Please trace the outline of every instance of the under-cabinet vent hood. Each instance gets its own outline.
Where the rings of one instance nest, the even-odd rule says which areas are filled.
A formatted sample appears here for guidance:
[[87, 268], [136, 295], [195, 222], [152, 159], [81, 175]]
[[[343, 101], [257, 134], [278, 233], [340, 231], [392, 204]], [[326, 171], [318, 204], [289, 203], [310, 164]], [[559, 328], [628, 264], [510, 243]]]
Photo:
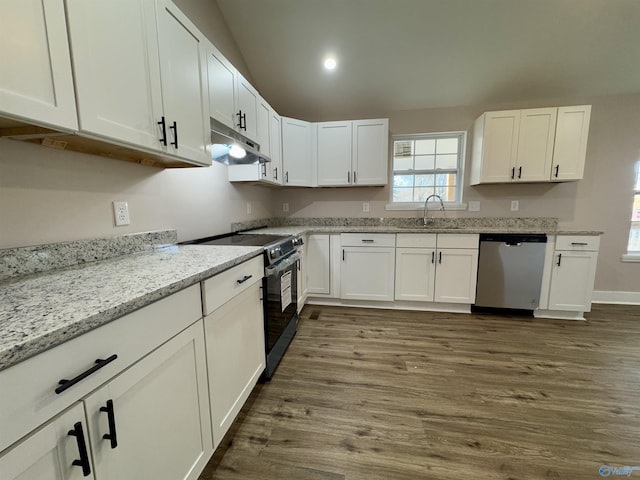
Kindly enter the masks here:
[[236, 131], [228, 127], [215, 119], [211, 118], [210, 120], [212, 148], [211, 149], [212, 160], [228, 165], [243, 165], [265, 163], [272, 161], [268, 157], [260, 153], [260, 145], [248, 139]]

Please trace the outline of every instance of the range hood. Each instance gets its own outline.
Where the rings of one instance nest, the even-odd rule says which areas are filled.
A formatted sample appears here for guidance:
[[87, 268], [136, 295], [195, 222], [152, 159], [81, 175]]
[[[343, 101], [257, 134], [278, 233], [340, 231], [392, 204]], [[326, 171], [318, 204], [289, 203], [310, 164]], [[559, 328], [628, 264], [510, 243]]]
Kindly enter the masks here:
[[241, 134], [218, 121], [210, 117], [211, 140], [212, 144], [211, 151], [212, 160], [228, 165], [241, 165], [258, 164], [270, 162], [270, 158], [260, 153], [260, 145], [248, 139]]

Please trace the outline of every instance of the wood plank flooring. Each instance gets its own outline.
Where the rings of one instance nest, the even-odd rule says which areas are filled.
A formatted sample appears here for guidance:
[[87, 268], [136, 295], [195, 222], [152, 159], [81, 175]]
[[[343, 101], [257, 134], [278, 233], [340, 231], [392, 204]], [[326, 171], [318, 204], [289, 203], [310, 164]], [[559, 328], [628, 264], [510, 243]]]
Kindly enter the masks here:
[[[640, 466], [640, 307], [595, 305], [586, 322], [542, 320], [518, 317], [373, 310], [308, 305], [302, 312], [298, 333], [270, 384], [259, 385], [204, 471], [200, 480], [273, 479], [319, 480], [499, 479], [504, 480], [545, 479], [600, 479], [599, 467]], [[640, 470], [630, 476], [640, 477]]]

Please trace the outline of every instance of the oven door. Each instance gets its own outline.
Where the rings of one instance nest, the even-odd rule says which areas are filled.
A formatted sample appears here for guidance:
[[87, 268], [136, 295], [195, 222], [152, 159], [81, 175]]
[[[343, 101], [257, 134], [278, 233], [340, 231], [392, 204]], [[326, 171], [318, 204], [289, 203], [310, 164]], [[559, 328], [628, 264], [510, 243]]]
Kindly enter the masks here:
[[293, 322], [297, 321], [297, 277], [298, 273], [297, 266], [300, 256], [300, 252], [295, 252], [274, 265], [265, 268], [266, 297], [265, 308], [265, 332], [266, 350], [268, 355], [280, 343], [287, 343], [281, 346], [285, 349], [291, 339], [281, 339], [285, 334], [292, 337], [291, 328], [295, 334], [295, 326]]

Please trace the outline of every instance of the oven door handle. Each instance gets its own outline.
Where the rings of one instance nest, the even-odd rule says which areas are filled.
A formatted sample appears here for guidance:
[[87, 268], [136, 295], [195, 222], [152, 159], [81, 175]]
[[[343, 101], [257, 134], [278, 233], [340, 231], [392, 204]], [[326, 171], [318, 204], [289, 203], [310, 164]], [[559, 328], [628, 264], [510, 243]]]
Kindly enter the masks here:
[[300, 250], [293, 253], [274, 264], [265, 268], [265, 276], [269, 277], [278, 275], [283, 272], [287, 270], [299, 260], [300, 260], [302, 256]]

